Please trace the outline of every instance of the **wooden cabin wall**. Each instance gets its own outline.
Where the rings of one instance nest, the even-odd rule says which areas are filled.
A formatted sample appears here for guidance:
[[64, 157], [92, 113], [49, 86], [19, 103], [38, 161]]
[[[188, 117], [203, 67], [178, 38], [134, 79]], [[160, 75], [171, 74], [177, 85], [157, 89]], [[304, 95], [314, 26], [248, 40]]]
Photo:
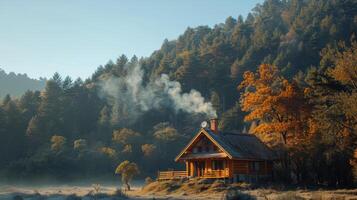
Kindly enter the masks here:
[[232, 168], [233, 170], [233, 174], [249, 174], [249, 168], [248, 161], [244, 160], [233, 160]]
[[258, 174], [263, 175], [270, 175], [272, 173], [272, 169], [273, 165], [272, 161], [260, 161], [259, 163], [260, 167], [260, 171], [259, 169]]
[[259, 170], [257, 171], [252, 170], [252, 172], [250, 173], [255, 174], [263, 175], [267, 174], [267, 163], [264, 161], [261, 161], [257, 162], [252, 162], [252, 164], [257, 163], [258, 163], [259, 167]]
[[267, 174], [272, 174], [273, 168], [273, 161], [267, 161]]
[[[238, 160], [233, 160], [233, 174], [250, 174], [267, 175], [271, 174], [273, 165], [271, 161], [256, 161]], [[259, 169], [260, 170], [256, 171], [253, 169], [254, 163], [258, 163], [259, 165]]]
[[229, 172], [229, 177], [231, 177], [232, 178], [234, 174], [233, 172], [234, 170], [233, 169], [233, 165], [234, 161], [232, 160], [227, 160], [227, 167], [225, 168], [228, 168]]

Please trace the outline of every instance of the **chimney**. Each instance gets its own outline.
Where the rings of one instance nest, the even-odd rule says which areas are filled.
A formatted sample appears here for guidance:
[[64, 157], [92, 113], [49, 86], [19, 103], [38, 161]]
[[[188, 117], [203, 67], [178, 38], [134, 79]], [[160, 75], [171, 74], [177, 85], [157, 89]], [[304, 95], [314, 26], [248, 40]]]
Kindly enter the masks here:
[[218, 134], [218, 119], [216, 118], [212, 118], [214, 119], [210, 119], [210, 127], [211, 131], [212, 131], [217, 134]]

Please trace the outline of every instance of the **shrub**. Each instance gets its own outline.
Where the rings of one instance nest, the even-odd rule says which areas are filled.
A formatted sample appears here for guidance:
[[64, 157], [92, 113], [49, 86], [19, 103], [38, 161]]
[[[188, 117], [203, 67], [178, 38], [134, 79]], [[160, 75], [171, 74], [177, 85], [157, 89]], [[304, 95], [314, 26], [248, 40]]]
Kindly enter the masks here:
[[149, 156], [152, 155], [156, 148], [156, 146], [152, 144], [145, 144], [141, 146], [141, 149], [143, 153], [145, 156]]
[[153, 182], [153, 179], [150, 177], [146, 177], [145, 180], [145, 184], [147, 185]]
[[256, 200], [256, 198], [246, 193], [244, 193], [238, 190], [228, 190], [228, 191], [225, 196], [225, 199], [228, 200]]
[[101, 185], [99, 184], [92, 184], [93, 190], [95, 194], [98, 194], [99, 193], [101, 189]]
[[81, 200], [82, 198], [77, 196], [74, 194], [68, 196], [67, 195], [66, 200]]

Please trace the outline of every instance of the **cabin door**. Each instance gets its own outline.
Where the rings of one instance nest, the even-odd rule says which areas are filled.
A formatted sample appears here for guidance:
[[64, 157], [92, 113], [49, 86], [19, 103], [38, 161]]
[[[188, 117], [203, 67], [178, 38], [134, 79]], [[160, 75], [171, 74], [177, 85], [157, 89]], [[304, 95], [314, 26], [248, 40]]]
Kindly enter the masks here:
[[195, 175], [199, 177], [204, 175], [205, 167], [205, 161], [196, 161], [195, 164], [195, 173], [196, 171]]

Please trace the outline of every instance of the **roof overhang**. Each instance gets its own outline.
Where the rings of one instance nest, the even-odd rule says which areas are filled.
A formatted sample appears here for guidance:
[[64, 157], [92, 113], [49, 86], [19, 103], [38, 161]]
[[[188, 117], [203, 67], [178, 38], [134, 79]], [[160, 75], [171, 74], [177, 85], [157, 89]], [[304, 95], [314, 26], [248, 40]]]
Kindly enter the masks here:
[[199, 132], [197, 133], [180, 153], [175, 159], [176, 162], [180, 160], [184, 160], [183, 156], [186, 151], [190, 148], [199, 137], [199, 136], [204, 135], [213, 143], [221, 150], [231, 159], [234, 157], [228, 152], [212, 137], [211, 136], [205, 129], [201, 128]]
[[222, 152], [223, 153], [202, 153], [194, 154], [184, 155], [179, 159], [182, 160], [197, 159], [201, 159], [218, 158], [226, 158], [227, 156], [226, 154]]

